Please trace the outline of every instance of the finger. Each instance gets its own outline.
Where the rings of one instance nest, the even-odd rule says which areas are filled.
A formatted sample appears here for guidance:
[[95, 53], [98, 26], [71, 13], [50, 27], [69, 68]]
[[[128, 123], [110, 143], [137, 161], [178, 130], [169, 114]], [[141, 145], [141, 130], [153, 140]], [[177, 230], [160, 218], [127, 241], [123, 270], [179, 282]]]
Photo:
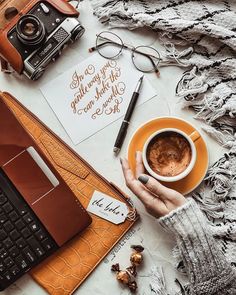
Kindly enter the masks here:
[[149, 213], [155, 217], [162, 216], [164, 211], [166, 210], [166, 208], [163, 202], [146, 189], [144, 185], [141, 182], [134, 178], [134, 176], [132, 170], [130, 169], [128, 161], [125, 159], [120, 159], [122, 167], [123, 172], [125, 179], [127, 187], [137, 196], [144, 205]]
[[136, 179], [135, 178], [131, 169], [130, 169], [128, 161], [125, 159], [121, 159], [122, 168], [126, 183], [127, 187], [145, 204], [146, 204], [150, 203], [150, 199], [153, 199], [153, 195], [149, 192], [141, 182]]
[[168, 199], [168, 194], [170, 190], [170, 189], [166, 187], [159, 182], [155, 179], [152, 177], [145, 174], [143, 174], [139, 176], [138, 179], [148, 190], [162, 199], [162, 200], [167, 199]]
[[140, 175], [145, 173], [145, 171], [142, 159], [142, 153], [139, 151], [137, 151], [136, 154], [136, 177], [137, 179]]
[[134, 174], [133, 173], [131, 169], [130, 168], [128, 161], [125, 159], [120, 158], [120, 160], [123, 172], [126, 182], [129, 181], [129, 182], [135, 180]]

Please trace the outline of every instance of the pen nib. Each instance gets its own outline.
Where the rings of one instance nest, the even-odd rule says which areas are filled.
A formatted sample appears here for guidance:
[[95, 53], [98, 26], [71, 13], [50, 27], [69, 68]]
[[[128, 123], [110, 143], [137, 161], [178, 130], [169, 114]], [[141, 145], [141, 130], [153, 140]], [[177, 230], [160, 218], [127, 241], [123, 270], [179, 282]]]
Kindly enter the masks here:
[[113, 150], [114, 154], [117, 156], [120, 151], [120, 148], [114, 147]]
[[142, 75], [138, 81], [138, 83], [134, 92], [139, 93], [140, 90], [143, 82], [144, 74], [143, 77]]

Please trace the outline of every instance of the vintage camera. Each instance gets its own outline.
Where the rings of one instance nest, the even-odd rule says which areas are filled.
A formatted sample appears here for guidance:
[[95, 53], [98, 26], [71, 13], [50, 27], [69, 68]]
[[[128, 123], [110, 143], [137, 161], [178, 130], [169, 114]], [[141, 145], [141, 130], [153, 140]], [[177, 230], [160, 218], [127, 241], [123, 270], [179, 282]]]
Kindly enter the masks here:
[[39, 79], [43, 74], [47, 65], [52, 61], [55, 61], [61, 54], [62, 50], [66, 45], [79, 39], [83, 34], [85, 30], [81, 25], [78, 19], [79, 13], [71, 4], [66, 2], [66, 0], [32, 0], [0, 33], [0, 54], [3, 62], [7, 63], [20, 74], [24, 74], [29, 78], [33, 80]]

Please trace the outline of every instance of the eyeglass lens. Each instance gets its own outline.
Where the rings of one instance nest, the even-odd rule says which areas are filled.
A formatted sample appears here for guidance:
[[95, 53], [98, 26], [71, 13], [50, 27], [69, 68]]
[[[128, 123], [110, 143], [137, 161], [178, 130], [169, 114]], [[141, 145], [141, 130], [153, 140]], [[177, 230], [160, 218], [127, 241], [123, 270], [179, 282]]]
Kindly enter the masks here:
[[160, 59], [160, 56], [158, 52], [154, 48], [146, 46], [139, 46], [134, 49], [132, 53], [132, 59], [134, 64], [137, 69], [143, 72], [150, 72], [154, 71], [159, 63]]
[[102, 57], [113, 59], [119, 56], [121, 53], [123, 47], [123, 43], [121, 39], [116, 34], [109, 32], [101, 32], [97, 37], [96, 45], [97, 49], [101, 56], [104, 56]]

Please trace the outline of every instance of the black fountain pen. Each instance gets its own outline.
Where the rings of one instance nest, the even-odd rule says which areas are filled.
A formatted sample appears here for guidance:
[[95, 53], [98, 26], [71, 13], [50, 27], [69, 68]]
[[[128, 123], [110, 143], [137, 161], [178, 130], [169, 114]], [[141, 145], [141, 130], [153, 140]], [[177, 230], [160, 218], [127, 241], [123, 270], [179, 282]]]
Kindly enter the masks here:
[[130, 121], [136, 104], [138, 99], [140, 90], [142, 85], [144, 75], [139, 80], [135, 90], [133, 94], [127, 110], [123, 121], [121, 126], [114, 146], [113, 151], [116, 155], [119, 153], [125, 138]]

